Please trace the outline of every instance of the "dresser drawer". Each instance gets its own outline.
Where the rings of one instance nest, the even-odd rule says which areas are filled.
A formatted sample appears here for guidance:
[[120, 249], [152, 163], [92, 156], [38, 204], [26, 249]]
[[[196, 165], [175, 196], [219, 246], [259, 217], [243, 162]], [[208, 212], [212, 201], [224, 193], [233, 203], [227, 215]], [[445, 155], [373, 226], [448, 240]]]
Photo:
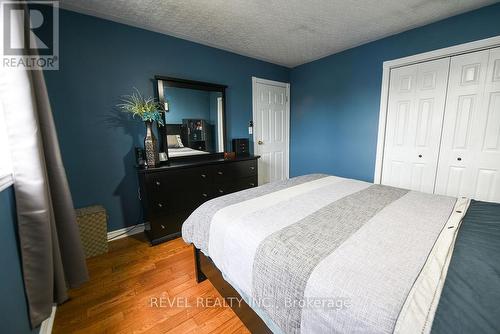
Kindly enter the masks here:
[[145, 220], [150, 223], [151, 228], [148, 232], [153, 244], [160, 242], [179, 235], [182, 224], [193, 211], [205, 202], [211, 199], [245, 189], [251, 188], [257, 185], [257, 159], [239, 160], [228, 161], [221, 160], [193, 165], [188, 164], [175, 166], [175, 164], [161, 168], [144, 171], [139, 175], [140, 191]]
[[212, 195], [214, 198], [235, 192], [251, 188], [256, 187], [258, 183], [257, 176], [252, 176], [250, 177], [237, 179], [231, 182], [220, 183], [214, 185]]
[[158, 215], [150, 219], [150, 228], [149, 233], [152, 239], [158, 239], [170, 235], [175, 235], [180, 233], [182, 225], [185, 220], [189, 216], [190, 212], [184, 211], [178, 211], [180, 212], [169, 213]]
[[207, 186], [208, 187], [203, 187], [167, 192], [158, 192], [150, 195], [152, 206], [151, 208], [153, 213], [162, 213], [175, 212], [197, 207], [206, 201], [214, 197], [212, 188]]
[[213, 188], [211, 192], [211, 197], [214, 198], [225, 195], [231, 193], [235, 191], [233, 185], [229, 183], [220, 183], [218, 184], [214, 184]]
[[252, 188], [257, 186], [258, 184], [258, 179], [256, 175], [251, 177], [243, 178], [239, 179], [237, 183], [239, 189], [237, 190], [242, 190]]
[[197, 206], [207, 200], [210, 196], [211, 177], [209, 168], [189, 168], [187, 169], [156, 173], [146, 176], [146, 190], [148, 193], [150, 210], [156, 214], [160, 214], [179, 211], [181, 209]]
[[249, 161], [244, 161], [222, 164], [217, 165], [213, 166], [212, 171], [213, 179], [215, 183], [218, 183], [230, 180], [233, 180], [252, 176], [257, 175], [257, 164], [256, 160], [247, 160]]
[[211, 182], [211, 169], [207, 167], [203, 168], [190, 168], [165, 172], [152, 173], [152, 174], [146, 176], [146, 186], [149, 191], [154, 192], [173, 191], [202, 186], [208, 186]]

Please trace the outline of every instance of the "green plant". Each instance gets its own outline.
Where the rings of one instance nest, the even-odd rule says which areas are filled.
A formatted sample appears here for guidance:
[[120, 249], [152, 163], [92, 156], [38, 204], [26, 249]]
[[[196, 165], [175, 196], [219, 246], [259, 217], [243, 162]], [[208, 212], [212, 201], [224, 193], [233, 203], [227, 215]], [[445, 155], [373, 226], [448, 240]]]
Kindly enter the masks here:
[[122, 96], [121, 103], [116, 106], [124, 112], [130, 113], [134, 117], [138, 116], [144, 121], [149, 121], [153, 122], [155, 121], [163, 127], [163, 120], [161, 116], [161, 106], [154, 98], [150, 97], [146, 97], [141, 94], [135, 87], [135, 92], [131, 95]]

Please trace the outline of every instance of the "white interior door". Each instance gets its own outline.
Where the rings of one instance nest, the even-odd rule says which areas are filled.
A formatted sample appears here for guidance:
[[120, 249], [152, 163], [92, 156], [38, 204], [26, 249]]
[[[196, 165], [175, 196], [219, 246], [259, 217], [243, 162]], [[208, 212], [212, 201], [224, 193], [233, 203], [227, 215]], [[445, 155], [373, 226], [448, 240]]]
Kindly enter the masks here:
[[398, 68], [391, 70], [385, 140], [382, 173], [382, 184], [431, 193], [433, 192], [438, 161], [439, 148], [446, 97], [446, 91], [450, 57], [437, 60]]
[[496, 48], [452, 57], [447, 100], [444, 123], [439, 165], [438, 169], [435, 193], [453, 196], [466, 196], [480, 200], [500, 202], [500, 48]]
[[259, 173], [259, 184], [262, 184], [274, 181], [287, 179], [289, 176], [289, 116], [290, 111], [289, 104], [289, 84], [254, 78], [253, 79], [253, 102], [254, 150], [256, 154], [262, 156], [258, 161]]

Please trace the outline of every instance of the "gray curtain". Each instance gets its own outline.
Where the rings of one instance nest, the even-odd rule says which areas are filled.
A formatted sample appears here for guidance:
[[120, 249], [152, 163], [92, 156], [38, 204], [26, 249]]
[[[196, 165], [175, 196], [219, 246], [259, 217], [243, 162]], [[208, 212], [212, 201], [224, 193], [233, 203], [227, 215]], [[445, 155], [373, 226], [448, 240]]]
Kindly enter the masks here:
[[[29, 70], [0, 69], [0, 99], [3, 106], [11, 153], [18, 220], [18, 229], [25, 289], [28, 302], [30, 320], [33, 327], [39, 326], [41, 322], [50, 316], [53, 303], [63, 303], [67, 298], [67, 288], [75, 287], [88, 280], [88, 275], [71, 196], [61, 156], [55, 127], [42, 70]], [[16, 38], [20, 38], [23, 28], [19, 25]]]

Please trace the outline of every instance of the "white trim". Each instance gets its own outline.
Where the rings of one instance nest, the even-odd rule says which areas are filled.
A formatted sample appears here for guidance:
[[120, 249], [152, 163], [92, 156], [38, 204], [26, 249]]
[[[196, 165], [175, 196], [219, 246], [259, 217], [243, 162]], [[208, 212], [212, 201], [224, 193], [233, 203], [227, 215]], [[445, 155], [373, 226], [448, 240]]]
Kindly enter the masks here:
[[12, 185], [13, 185], [14, 181], [12, 174], [5, 174], [7, 175], [0, 176], [0, 192], [6, 189]]
[[[290, 98], [290, 83], [287, 83], [254, 77], [252, 77], [252, 118], [253, 124], [256, 124], [255, 120], [256, 110], [256, 103], [255, 98], [256, 84], [259, 83], [281, 87], [286, 87], [286, 107], [285, 124], [286, 132], [285, 136], [286, 148], [285, 174], [285, 178], [289, 180], [290, 161]], [[256, 130], [254, 130], [252, 134], [254, 151], [257, 146]]]
[[500, 36], [497, 36], [480, 40], [444, 48], [414, 55], [393, 60], [383, 62], [383, 69], [379, 118], [377, 145], [374, 178], [374, 183], [378, 184], [381, 182], [383, 158], [386, 124], [386, 116], [387, 112], [389, 95], [390, 73], [391, 69], [427, 61], [469, 53], [500, 46]]
[[385, 68], [384, 66], [382, 77], [381, 98], [379, 114], [379, 121], [378, 132], [377, 145], [375, 165], [374, 184], [381, 184], [382, 169], [383, 159], [383, 153], [385, 142], [385, 134], [387, 111], [389, 94], [389, 90], [390, 68]]
[[135, 225], [135, 227], [131, 226], [124, 228], [108, 232], [107, 234], [107, 238], [108, 242], [111, 241], [117, 240], [122, 238], [130, 236], [144, 232], [145, 228], [145, 224], [137, 224], [139, 225]]
[[50, 317], [43, 321], [41, 325], [40, 326], [39, 334], [51, 334], [55, 318], [55, 317], [57, 306], [55, 303], [52, 307], [52, 309]]
[[290, 84], [288, 83], [276, 81], [260, 78], [256, 77], [252, 77], [252, 82], [255, 83], [259, 83], [281, 87], [289, 87]]
[[404, 66], [426, 61], [427, 61], [468, 53], [474, 52], [486, 49], [494, 48], [500, 45], [500, 36], [496, 36], [494, 37], [488, 38], [475, 41], [452, 46], [418, 54], [397, 59], [386, 61], [383, 64], [384, 68], [392, 68]]

